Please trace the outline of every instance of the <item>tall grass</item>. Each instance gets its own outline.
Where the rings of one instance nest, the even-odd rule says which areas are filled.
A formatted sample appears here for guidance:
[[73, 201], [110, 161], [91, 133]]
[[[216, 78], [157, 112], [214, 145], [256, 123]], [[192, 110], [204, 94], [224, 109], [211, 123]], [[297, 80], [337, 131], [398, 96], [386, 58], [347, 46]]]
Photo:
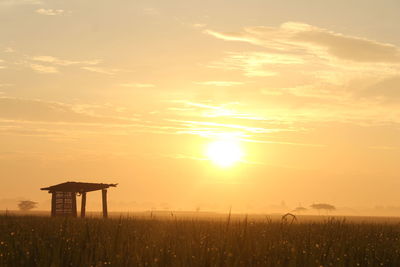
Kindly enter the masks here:
[[400, 266], [400, 224], [353, 223], [333, 219], [317, 222], [309, 222], [288, 224], [275, 221], [253, 221], [249, 219], [235, 220], [156, 219], [145, 219], [125, 218], [104, 220], [95, 218], [84, 219], [11, 216], [0, 216], [0, 266], [129, 266]]

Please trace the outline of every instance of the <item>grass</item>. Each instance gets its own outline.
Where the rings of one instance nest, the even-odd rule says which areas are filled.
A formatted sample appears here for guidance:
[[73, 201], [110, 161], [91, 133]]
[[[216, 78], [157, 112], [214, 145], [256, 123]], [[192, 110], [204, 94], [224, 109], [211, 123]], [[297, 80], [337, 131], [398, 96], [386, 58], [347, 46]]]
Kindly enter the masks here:
[[148, 266], [400, 266], [400, 223], [348, 222], [344, 220], [328, 219], [315, 222], [305, 221], [291, 224], [268, 220], [251, 221], [246, 218], [229, 220], [183, 219], [132, 218], [96, 219], [53, 218], [34, 216], [0, 216], [0, 266]]

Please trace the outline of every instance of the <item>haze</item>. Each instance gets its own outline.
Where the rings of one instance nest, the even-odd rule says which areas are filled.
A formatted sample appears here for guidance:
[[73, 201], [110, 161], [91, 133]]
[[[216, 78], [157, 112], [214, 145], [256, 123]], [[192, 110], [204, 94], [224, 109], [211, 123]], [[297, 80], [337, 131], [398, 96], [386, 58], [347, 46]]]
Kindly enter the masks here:
[[[68, 181], [119, 183], [118, 188], [109, 191], [109, 210], [124, 210], [165, 209], [227, 211], [232, 206], [234, 210], [244, 212], [270, 212], [273, 205], [292, 207], [320, 202], [333, 204], [338, 207], [400, 206], [399, 188], [400, 124], [400, 5], [398, 1], [273, 1], [259, 0], [237, 1], [198, 1], [56, 0], [0, 0], [0, 171], [1, 177], [0, 208], [15, 208], [17, 199], [29, 199], [40, 202], [39, 209], [50, 209], [50, 197], [38, 188]], [[227, 138], [239, 143], [243, 154], [239, 160], [227, 167], [218, 166], [206, 154], [210, 143]], [[88, 210], [100, 207], [99, 196], [88, 194]]]

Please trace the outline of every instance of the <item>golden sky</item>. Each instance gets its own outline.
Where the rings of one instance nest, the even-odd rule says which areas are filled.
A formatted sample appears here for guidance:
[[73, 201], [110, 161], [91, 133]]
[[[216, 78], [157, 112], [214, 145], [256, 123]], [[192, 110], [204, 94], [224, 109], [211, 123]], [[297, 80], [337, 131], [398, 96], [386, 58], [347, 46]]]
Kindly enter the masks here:
[[[238, 211], [265, 212], [284, 201], [288, 208], [318, 202], [331, 203], [339, 207], [384, 206], [400, 206], [399, 188], [400, 128], [400, 2], [396, 0], [372, 1], [363, 0], [339, 1], [206, 0], [200, 1], [156, 0], [0, 0], [0, 170], [2, 185], [0, 189], [0, 208], [12, 207], [11, 200], [24, 198], [38, 201], [43, 209], [49, 207], [49, 196], [38, 188], [68, 181], [120, 183], [118, 187], [110, 190], [110, 210], [167, 209], [196, 209], [226, 211], [231, 206]], [[217, 165], [210, 150], [227, 151], [221, 157], [240, 155], [233, 164]], [[100, 194], [88, 194], [89, 210], [100, 202]], [[218, 146], [220, 141], [234, 143], [236, 147]]]

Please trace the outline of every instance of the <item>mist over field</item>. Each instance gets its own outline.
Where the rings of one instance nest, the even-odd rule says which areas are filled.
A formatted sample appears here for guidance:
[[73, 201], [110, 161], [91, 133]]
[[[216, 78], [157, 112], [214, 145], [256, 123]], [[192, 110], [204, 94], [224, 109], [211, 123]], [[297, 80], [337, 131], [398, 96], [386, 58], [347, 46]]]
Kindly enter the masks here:
[[[7, 199], [25, 199], [38, 202], [41, 210], [50, 209], [49, 196], [38, 189], [69, 181], [99, 183], [119, 183], [119, 188], [108, 191], [110, 208], [121, 211], [158, 209], [195, 210], [198, 205], [204, 210], [226, 212], [230, 207], [239, 212], [271, 212], [287, 210], [273, 207], [284, 201], [289, 209], [320, 203], [331, 204], [346, 213], [396, 215], [400, 201], [397, 190], [399, 186], [399, 101], [400, 41], [398, 33], [399, 4], [395, 1], [312, 1], [308, 3], [293, 3], [286, 1], [171, 1], [91, 1], [3, 0], [0, 4], [1, 29], [0, 42], [0, 170], [3, 178], [0, 189], [1, 209], [14, 209]], [[88, 195], [88, 209], [98, 210], [102, 206], [96, 192]]]

